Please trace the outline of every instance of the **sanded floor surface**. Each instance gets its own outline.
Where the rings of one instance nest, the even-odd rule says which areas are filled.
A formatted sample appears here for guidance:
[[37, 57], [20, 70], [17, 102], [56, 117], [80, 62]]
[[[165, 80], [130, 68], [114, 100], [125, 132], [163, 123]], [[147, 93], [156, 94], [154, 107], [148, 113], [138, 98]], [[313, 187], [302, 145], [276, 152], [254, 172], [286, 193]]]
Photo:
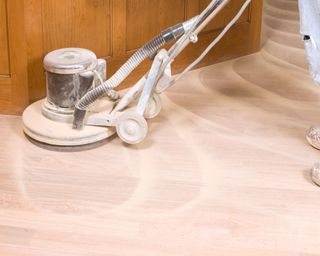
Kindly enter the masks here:
[[[269, 22], [269, 41], [260, 53], [193, 71], [162, 97], [163, 109], [159, 117], [149, 122], [149, 136], [140, 146], [126, 146], [116, 137], [97, 146], [78, 150], [62, 150], [40, 147], [32, 143], [23, 136], [20, 117], [0, 116], [0, 254], [4, 256], [85, 256], [162, 255], [166, 256], [181, 255], [257, 256], [292, 255], [309, 256], [320, 255], [320, 189], [310, 181], [309, 170], [314, 163], [320, 160], [320, 152], [309, 146], [305, 139], [305, 132], [311, 124], [320, 124], [320, 89], [314, 85], [303, 65], [303, 56], [290, 62], [289, 54], [283, 54], [281, 41], [285, 32], [270, 29], [275, 23]], [[269, 0], [267, 4], [268, 18], [275, 19], [271, 14], [279, 14]], [[300, 46], [288, 46], [290, 50], [302, 53]], [[294, 1], [276, 1], [290, 4]], [[289, 18], [290, 11], [285, 11]]]

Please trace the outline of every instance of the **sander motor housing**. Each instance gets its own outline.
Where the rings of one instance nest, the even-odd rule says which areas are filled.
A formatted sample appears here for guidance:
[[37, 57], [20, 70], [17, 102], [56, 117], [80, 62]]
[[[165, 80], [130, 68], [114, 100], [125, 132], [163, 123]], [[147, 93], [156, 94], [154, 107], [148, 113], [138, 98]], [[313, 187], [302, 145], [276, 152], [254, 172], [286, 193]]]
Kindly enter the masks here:
[[89, 50], [80, 48], [65, 48], [63, 49], [59, 49], [49, 53], [44, 59], [44, 67], [46, 74], [46, 79], [47, 97], [42, 106], [42, 114], [53, 121], [68, 122], [68, 123], [72, 122], [73, 114], [77, 101], [81, 98], [91, 89], [99, 85], [101, 82], [106, 80], [106, 72], [107, 64], [105, 59], [97, 59], [96, 54]]

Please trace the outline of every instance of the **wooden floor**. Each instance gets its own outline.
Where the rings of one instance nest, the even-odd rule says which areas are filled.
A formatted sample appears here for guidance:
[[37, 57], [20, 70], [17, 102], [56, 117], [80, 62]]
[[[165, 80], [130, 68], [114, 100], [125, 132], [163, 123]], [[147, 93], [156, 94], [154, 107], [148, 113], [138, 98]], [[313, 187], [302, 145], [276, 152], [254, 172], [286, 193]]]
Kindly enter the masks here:
[[[260, 53], [198, 70], [192, 72], [163, 97], [163, 110], [159, 117], [149, 123], [150, 129], [148, 139], [141, 145], [128, 147], [115, 138], [96, 147], [61, 151], [51, 148], [38, 147], [25, 138], [22, 132], [20, 117], [0, 116], [0, 256], [120, 256], [129, 255], [150, 256], [197, 255], [240, 256], [273, 256], [292, 255], [309, 256], [320, 255], [320, 189], [310, 181], [309, 170], [320, 158], [320, 153], [309, 146], [304, 137], [310, 124], [320, 124], [320, 89], [313, 84], [306, 70], [302, 47], [298, 40], [297, 31], [288, 32], [280, 15], [286, 15], [287, 21], [297, 26], [296, 1], [284, 0], [267, 0], [266, 5], [265, 28], [268, 35], [264, 48]], [[282, 3], [293, 8], [279, 13]]]

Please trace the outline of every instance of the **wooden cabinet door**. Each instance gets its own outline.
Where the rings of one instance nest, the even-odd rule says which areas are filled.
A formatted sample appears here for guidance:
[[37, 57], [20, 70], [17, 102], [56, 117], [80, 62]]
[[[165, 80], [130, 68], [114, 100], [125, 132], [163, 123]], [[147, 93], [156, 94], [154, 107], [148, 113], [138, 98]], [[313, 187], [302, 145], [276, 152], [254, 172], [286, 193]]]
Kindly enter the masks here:
[[20, 113], [28, 103], [27, 72], [27, 63], [26, 44], [24, 26], [24, 5], [23, 0], [0, 0], [0, 107], [1, 113]]

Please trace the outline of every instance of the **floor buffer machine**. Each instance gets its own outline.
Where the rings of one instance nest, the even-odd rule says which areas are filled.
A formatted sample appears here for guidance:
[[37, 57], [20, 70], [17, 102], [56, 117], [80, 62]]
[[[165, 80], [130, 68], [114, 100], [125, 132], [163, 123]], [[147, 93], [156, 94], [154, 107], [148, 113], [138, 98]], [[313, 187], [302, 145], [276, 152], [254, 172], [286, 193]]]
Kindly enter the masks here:
[[[164, 31], [133, 54], [131, 58], [110, 78], [106, 79], [106, 60], [98, 59], [94, 53], [86, 49], [76, 48], [58, 49], [48, 54], [44, 59], [44, 67], [46, 74], [47, 97], [29, 106], [23, 113], [24, 132], [33, 139], [42, 143], [58, 146], [77, 146], [91, 144], [105, 139], [116, 133], [126, 144], [138, 144], [144, 140], [148, 131], [148, 125], [146, 119], [155, 118], [161, 110], [161, 100], [160, 95], [174, 84], [187, 72], [197, 65], [237, 21], [251, 2], [251, 0], [246, 1], [239, 12], [220, 34], [197, 59], [180, 74], [172, 77], [171, 70], [171, 65], [175, 58], [191, 43], [197, 43], [198, 35], [205, 27], [226, 5], [231, 0], [212, 0], [205, 10], [199, 15], [185, 22], [176, 25]], [[154, 59], [150, 70], [132, 87], [124, 93], [115, 90], [129, 75], [133, 70], [147, 58]], [[168, 51], [161, 48], [173, 41], [177, 41]]]

